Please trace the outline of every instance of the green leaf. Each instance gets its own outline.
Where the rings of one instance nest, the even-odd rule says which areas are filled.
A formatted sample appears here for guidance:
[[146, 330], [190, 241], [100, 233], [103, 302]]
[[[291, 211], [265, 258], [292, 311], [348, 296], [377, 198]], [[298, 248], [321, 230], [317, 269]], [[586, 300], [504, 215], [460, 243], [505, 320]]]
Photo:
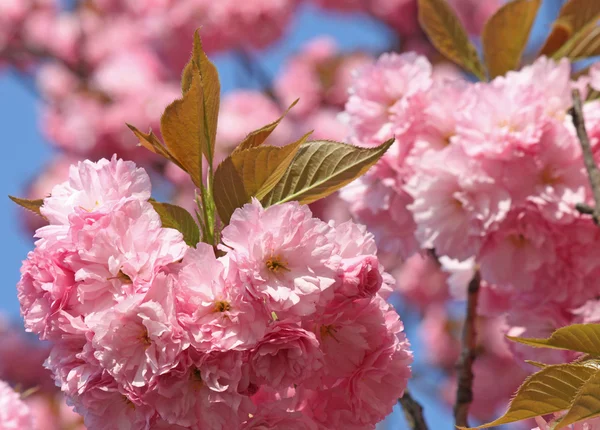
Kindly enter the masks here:
[[510, 70], [516, 70], [519, 66], [522, 54], [526, 46], [530, 32], [539, 8], [541, 0], [515, 0], [504, 5], [486, 22], [482, 35], [482, 40], [484, 55], [490, 79], [503, 75]]
[[438, 51], [449, 59], [472, 73], [481, 80], [485, 80], [485, 72], [475, 47], [470, 41], [467, 33], [460, 21], [446, 0], [418, 0], [419, 14], [419, 21], [422, 28]]
[[151, 131], [148, 133], [144, 133], [142, 132], [132, 125], [126, 124], [129, 129], [133, 132], [135, 136], [139, 139], [140, 145], [154, 153], [160, 155], [179, 166], [181, 168], [185, 170], [178, 161], [174, 157], [155, 134]]
[[43, 199], [36, 199], [34, 200], [24, 199], [12, 196], [9, 195], [9, 198], [14, 202], [20, 206], [40, 216], [45, 219], [47, 218], [41, 213], [40, 209], [43, 204]]
[[317, 141], [309, 142], [301, 146], [290, 166], [276, 186], [261, 200], [263, 205], [267, 206], [290, 201], [297, 201], [303, 204], [307, 204], [327, 196], [365, 173], [371, 166], [375, 164], [393, 143], [395, 139], [391, 139], [376, 148], [362, 148], [342, 143], [330, 141]]
[[194, 46], [192, 57], [185, 70], [182, 79], [183, 97], [173, 102], [166, 108], [161, 120], [161, 131], [168, 151], [190, 175], [194, 183], [200, 188], [202, 181], [202, 153], [211, 165], [213, 159], [220, 99], [220, 85], [217, 71], [215, 67], [208, 59], [203, 51], [198, 31], [194, 38]]
[[557, 430], [564, 428], [569, 425], [584, 420], [590, 419], [600, 415], [600, 371], [596, 371], [596, 373], [581, 386], [566, 415], [562, 417], [555, 428]]
[[235, 152], [220, 164], [215, 173], [215, 182], [214, 193], [217, 210], [222, 221], [227, 224], [231, 216], [236, 209], [249, 202], [253, 196], [260, 199], [270, 192], [285, 173], [301, 145], [308, 137], [310, 132], [296, 142], [282, 147], [264, 146], [254, 147], [241, 151]]
[[558, 17], [553, 24], [552, 30], [540, 51], [539, 55], [554, 56], [568, 40], [589, 25], [590, 22], [597, 20], [600, 13], [600, 2], [597, 0], [569, 0], [562, 7]]
[[494, 421], [477, 428], [488, 428], [566, 410], [570, 407], [577, 394], [587, 381], [599, 371], [594, 366], [582, 364], [562, 364], [558, 365], [550, 365], [530, 376], [523, 383], [510, 403], [508, 410], [503, 416]]
[[248, 136], [234, 149], [233, 154], [245, 150], [262, 145], [265, 141], [275, 129], [284, 118], [291, 109], [298, 103], [299, 99], [293, 102], [280, 118], [273, 122], [263, 127], [248, 134]]
[[528, 338], [508, 337], [509, 339], [529, 346], [576, 351], [596, 355], [600, 355], [600, 324], [574, 324], [569, 326], [564, 327], [557, 329], [548, 339], [538, 338]]
[[184, 208], [168, 203], [161, 203], [151, 199], [150, 202], [160, 217], [163, 228], [172, 228], [181, 232], [186, 243], [190, 246], [195, 247], [200, 241], [200, 233], [198, 227], [190, 213]]

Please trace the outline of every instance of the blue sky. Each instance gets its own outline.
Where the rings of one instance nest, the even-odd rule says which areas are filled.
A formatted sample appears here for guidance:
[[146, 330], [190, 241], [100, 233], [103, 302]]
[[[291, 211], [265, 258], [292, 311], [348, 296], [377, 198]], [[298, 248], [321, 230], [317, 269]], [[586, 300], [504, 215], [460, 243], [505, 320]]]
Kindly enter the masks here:
[[[23, 213], [5, 196], [10, 195], [22, 195], [28, 180], [36, 175], [50, 158], [53, 151], [50, 145], [45, 142], [38, 129], [39, 100], [31, 90], [27, 88], [15, 73], [0, 73], [0, 124], [2, 128], [3, 151], [0, 172], [0, 235], [2, 242], [0, 249], [0, 273], [5, 274], [0, 289], [0, 311], [15, 319], [19, 318], [18, 302], [16, 298], [15, 285], [19, 278], [19, 265], [33, 245], [33, 241], [22, 229], [18, 219]], [[318, 35], [329, 35], [335, 38], [343, 50], [351, 50], [359, 48], [371, 51], [383, 51], [391, 44], [388, 31], [373, 21], [361, 16], [341, 16], [322, 12], [306, 6], [297, 18], [287, 37], [258, 58], [269, 74], [274, 75], [286, 56], [300, 48], [304, 42]], [[453, 428], [449, 410], [439, 406], [422, 390], [416, 385], [412, 390], [415, 397], [423, 402], [431, 429]], [[239, 82], [240, 73], [236, 59], [231, 55], [222, 55], [215, 59], [220, 72], [224, 91], [234, 88]], [[547, 30], [549, 18], [557, 12], [551, 12], [558, 0], [544, 0], [545, 9], [534, 31], [533, 40], [538, 43]], [[396, 411], [387, 428], [398, 430], [407, 428], [400, 416], [400, 412]], [[421, 349], [411, 327], [406, 324], [417, 355]]]

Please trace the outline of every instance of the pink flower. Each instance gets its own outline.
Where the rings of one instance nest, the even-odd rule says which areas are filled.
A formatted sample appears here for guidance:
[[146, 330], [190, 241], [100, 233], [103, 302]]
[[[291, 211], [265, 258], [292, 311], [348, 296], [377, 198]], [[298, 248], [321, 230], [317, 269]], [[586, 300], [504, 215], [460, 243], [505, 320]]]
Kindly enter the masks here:
[[97, 385], [72, 399], [75, 411], [84, 416], [84, 421], [87, 428], [97, 430], [109, 430], [150, 429], [150, 422], [154, 414], [153, 409], [136, 400], [135, 402], [119, 391], [115, 384], [101, 380]]
[[271, 317], [263, 305], [248, 297], [243, 286], [237, 278], [237, 266], [227, 257], [217, 260], [211, 246], [200, 243], [195, 250], [191, 248], [185, 254], [179, 276], [179, 285], [176, 293], [178, 320], [188, 333], [193, 346], [201, 351], [224, 350], [240, 350], [252, 348], [263, 336]]
[[424, 96], [432, 85], [431, 66], [426, 58], [410, 53], [398, 55], [394, 54], [385, 54], [379, 58], [375, 64], [364, 68], [359, 71], [350, 90], [350, 96], [346, 106], [346, 113], [352, 129], [353, 142], [361, 145], [370, 146], [379, 144], [392, 137], [404, 135], [418, 125], [424, 106]]
[[[318, 384], [327, 387], [333, 387], [342, 379], [348, 377], [356, 371], [364, 361], [366, 356], [375, 350], [391, 343], [397, 336], [401, 343], [405, 341], [402, 324], [399, 319], [398, 314], [378, 296], [371, 298], [345, 301], [336, 306], [331, 307], [307, 326], [315, 332], [324, 354], [325, 364], [322, 374], [318, 376]], [[409, 344], [405, 344], [407, 351]]]
[[165, 275], [158, 275], [145, 296], [132, 296], [122, 301], [112, 308], [102, 312], [92, 313], [85, 318], [85, 323], [93, 334], [92, 343], [94, 357], [105, 370], [109, 373], [124, 387], [132, 389], [146, 387], [154, 381], [157, 376], [166, 373], [178, 365], [179, 355], [189, 344], [183, 330], [176, 324], [173, 291], [173, 279]]
[[358, 179], [342, 189], [339, 196], [350, 204], [350, 210], [359, 221], [366, 224], [369, 230], [374, 236], [380, 250], [407, 258], [418, 250], [418, 243], [414, 235], [416, 226], [412, 214], [407, 207], [413, 201], [411, 196], [397, 187], [396, 176], [387, 170], [387, 160], [381, 160], [380, 165], [384, 172], [379, 172], [376, 166], [374, 171]]
[[[76, 287], [75, 276], [75, 271], [67, 262], [76, 255], [73, 247], [68, 241], [59, 239], [55, 236], [51, 240], [38, 240], [38, 247], [29, 253], [21, 268], [21, 278], [17, 286], [17, 294], [27, 330], [38, 334], [41, 339], [52, 339], [60, 336], [63, 329], [62, 324], [66, 321], [62, 318], [64, 310], [77, 305], [77, 301], [74, 291]], [[54, 236], [60, 231], [65, 236], [67, 232], [66, 227], [60, 226], [58, 230], [48, 226], [39, 231], [52, 229]]]
[[241, 430], [276, 430], [280, 429], [299, 430], [318, 430], [317, 424], [309, 417], [301, 412], [286, 410], [286, 406], [285, 402], [274, 402], [274, 403], [260, 407], [258, 411], [252, 418], [242, 425]]
[[486, 233], [492, 231], [507, 215], [511, 202], [509, 193], [475, 163], [458, 147], [453, 146], [446, 151], [433, 153], [421, 160], [417, 172], [411, 179], [406, 188], [415, 201], [408, 207], [413, 213], [417, 226], [416, 234], [422, 248], [435, 248], [436, 253], [461, 260], [466, 259], [476, 254]]
[[252, 296], [266, 301], [267, 307], [276, 313], [281, 320], [288, 314], [304, 316], [315, 312], [317, 304], [331, 297], [334, 290], [330, 290], [335, 281], [337, 263], [333, 255], [334, 247], [332, 230], [328, 225], [313, 217], [309, 209], [294, 202], [276, 205], [263, 209], [258, 199], [236, 210], [231, 219], [230, 224], [223, 229], [222, 240], [231, 254], [231, 258], [238, 268], [240, 281]]
[[512, 287], [522, 291], [532, 290], [536, 271], [546, 263], [551, 264], [556, 264], [556, 248], [554, 227], [541, 217], [540, 213], [533, 210], [513, 210], [499, 227], [497, 231], [487, 236], [478, 257], [483, 278], [489, 282], [508, 289]]
[[254, 376], [259, 383], [264, 383], [276, 388], [283, 388], [300, 384], [304, 381], [315, 376], [323, 368], [323, 357], [317, 340], [314, 334], [300, 328], [292, 323], [281, 322], [274, 324], [264, 337], [251, 352], [250, 362]]
[[[222, 368], [223, 373], [220, 377], [213, 372], [207, 373], [207, 369], [203, 370], [192, 362], [185, 365], [181, 364], [170, 372], [159, 377], [158, 383], [151, 392], [144, 396], [144, 401], [151, 405], [157, 412], [161, 419], [171, 424], [196, 429], [208, 428], [218, 430], [225, 430], [233, 428], [239, 428], [242, 422], [247, 420], [250, 413], [254, 413], [254, 408], [248, 397], [226, 390], [215, 391], [202, 381], [207, 374], [215, 375], [222, 381], [228, 369], [232, 375], [241, 369], [229, 369], [225, 366], [231, 362], [225, 361]], [[209, 384], [216, 389], [215, 380], [209, 379]]]
[[113, 156], [111, 160], [103, 159], [95, 163], [86, 160], [71, 168], [68, 181], [55, 186], [52, 190], [51, 196], [45, 199], [41, 211], [53, 224], [68, 224], [68, 216], [81, 208], [89, 212], [99, 211], [103, 213], [109, 212], [114, 205], [128, 198], [146, 200], [150, 197], [151, 187], [149, 177], [143, 169], [139, 168], [132, 162], [124, 161]]
[[[70, 217], [71, 227], [69, 234], [77, 249], [78, 257], [73, 264], [77, 269], [75, 278], [79, 283], [80, 301], [98, 299], [109, 294], [120, 295], [127, 293], [127, 289], [114, 291], [106, 283], [110, 281], [120, 280], [132, 281], [129, 291], [146, 289], [159, 271], [169, 264], [179, 261], [183, 256], [187, 247], [180, 232], [174, 229], [162, 228], [160, 218], [150, 203], [137, 200], [129, 200], [115, 207], [106, 215], [77, 209], [76, 214]], [[123, 283], [118, 281], [117, 288], [123, 288]]]
[[26, 404], [21, 400], [19, 396], [8, 384], [3, 381], [0, 381], [0, 428], [8, 430], [32, 430], [36, 428], [31, 412]]

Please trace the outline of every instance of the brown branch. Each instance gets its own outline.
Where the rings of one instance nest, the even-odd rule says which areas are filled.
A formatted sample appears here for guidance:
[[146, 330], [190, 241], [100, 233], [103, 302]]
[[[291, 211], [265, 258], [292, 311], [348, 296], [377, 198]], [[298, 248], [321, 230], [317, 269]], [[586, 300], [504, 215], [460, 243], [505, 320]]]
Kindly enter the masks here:
[[478, 270], [470, 282], [468, 286], [467, 311], [463, 330], [462, 343], [462, 352], [457, 367], [457, 377], [458, 379], [456, 401], [454, 407], [454, 411], [455, 423], [457, 426], [468, 427], [468, 414], [470, 405], [473, 400], [473, 393], [472, 388], [474, 377], [473, 370], [473, 366], [477, 353], [477, 341], [476, 326], [477, 308], [481, 278]]
[[410, 392], [406, 389], [402, 398], [399, 399], [399, 403], [400, 403], [404, 412], [405, 417], [409, 427], [413, 430], [428, 430], [428, 427], [424, 418], [423, 413], [423, 407], [411, 396]]
[[595, 203], [594, 208], [584, 204], [578, 204], [576, 207], [579, 213], [591, 215], [596, 224], [600, 226], [600, 171], [597, 167], [591, 147], [589, 137], [586, 130], [582, 107], [582, 103], [579, 91], [575, 88], [572, 93], [573, 105], [569, 112], [572, 118], [582, 150], [584, 162], [593, 194]]

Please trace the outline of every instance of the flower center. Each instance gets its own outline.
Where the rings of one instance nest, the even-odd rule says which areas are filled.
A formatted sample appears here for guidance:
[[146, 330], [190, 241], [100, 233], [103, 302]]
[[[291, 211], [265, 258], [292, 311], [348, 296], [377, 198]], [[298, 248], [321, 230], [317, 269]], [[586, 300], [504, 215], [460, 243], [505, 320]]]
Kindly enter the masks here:
[[337, 329], [332, 325], [323, 325], [320, 327], [320, 331], [321, 339], [325, 339], [328, 337], [330, 337], [337, 341], [335, 335], [337, 331]]
[[140, 334], [138, 338], [141, 342], [143, 345], [150, 346], [152, 343], [151, 339], [150, 339], [148, 331], [146, 327], [144, 327]]
[[527, 243], [527, 238], [522, 234], [514, 234], [509, 237], [509, 239], [513, 245], [517, 248], [520, 248], [524, 247]]
[[216, 301], [215, 304], [214, 308], [214, 312], [218, 312], [220, 313], [224, 312], [229, 311], [231, 310], [231, 306], [229, 302], [225, 301]]
[[277, 256], [272, 256], [265, 261], [266, 266], [268, 270], [274, 273], [277, 273], [281, 271], [289, 271], [289, 268], [287, 266], [287, 262], [280, 257], [281, 256], [275, 255]]

